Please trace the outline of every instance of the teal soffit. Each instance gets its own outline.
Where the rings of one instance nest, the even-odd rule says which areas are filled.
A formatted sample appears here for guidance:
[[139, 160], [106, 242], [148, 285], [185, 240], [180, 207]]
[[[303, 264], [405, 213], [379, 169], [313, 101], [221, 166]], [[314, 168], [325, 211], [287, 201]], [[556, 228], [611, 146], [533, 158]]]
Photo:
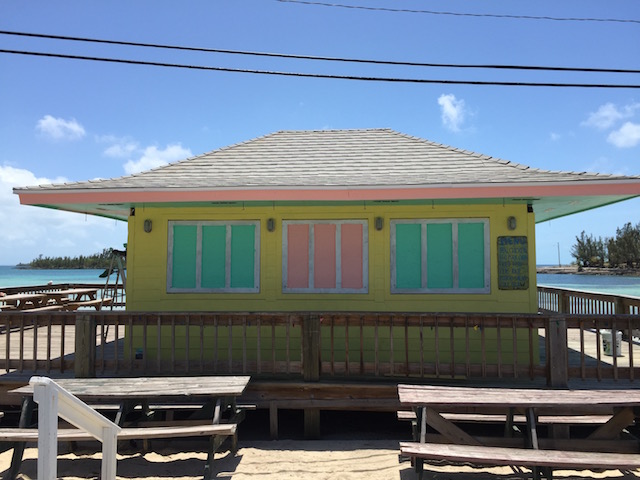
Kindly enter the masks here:
[[630, 199], [637, 196], [610, 195], [605, 196], [546, 197], [542, 198], [495, 198], [487, 199], [389, 200], [362, 201], [348, 202], [344, 201], [336, 202], [317, 201], [287, 202], [256, 201], [252, 202], [200, 202], [139, 204], [135, 203], [105, 204], [51, 204], [38, 206], [126, 221], [133, 209], [142, 210], [146, 208], [232, 208], [249, 208], [254, 207], [271, 208], [296, 206], [301, 207], [344, 206], [351, 206], [360, 205], [364, 208], [386, 206], [390, 207], [411, 205], [436, 207], [450, 205], [531, 205], [538, 223], [578, 213]]

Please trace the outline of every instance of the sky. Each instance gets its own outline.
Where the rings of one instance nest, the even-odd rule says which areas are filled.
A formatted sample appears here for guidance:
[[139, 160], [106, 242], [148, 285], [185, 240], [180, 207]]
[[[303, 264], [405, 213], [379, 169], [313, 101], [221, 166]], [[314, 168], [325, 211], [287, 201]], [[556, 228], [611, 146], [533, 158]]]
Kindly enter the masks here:
[[[120, 177], [282, 130], [384, 128], [541, 169], [640, 175], [640, 88], [572, 88], [363, 81], [165, 67], [0, 53], [0, 265], [12, 265], [39, 257], [90, 255], [109, 247], [121, 248], [127, 237], [127, 223], [21, 205], [12, 188], [46, 183]], [[0, 2], [0, 31], [237, 51], [436, 64], [533, 66], [639, 70], [640, 3], [621, 0], [514, 1], [510, 0], [333, 0], [329, 2], [265, 0], [121, 1], [39, 1], [7, 0]], [[452, 68], [356, 63], [175, 50], [19, 36], [0, 33], [0, 50], [37, 52], [234, 69], [407, 79], [640, 85], [639, 73], [613, 73]], [[640, 198], [536, 225], [536, 259], [538, 264], [571, 263], [571, 247], [582, 231], [597, 238], [612, 237], [625, 223], [640, 224]]]

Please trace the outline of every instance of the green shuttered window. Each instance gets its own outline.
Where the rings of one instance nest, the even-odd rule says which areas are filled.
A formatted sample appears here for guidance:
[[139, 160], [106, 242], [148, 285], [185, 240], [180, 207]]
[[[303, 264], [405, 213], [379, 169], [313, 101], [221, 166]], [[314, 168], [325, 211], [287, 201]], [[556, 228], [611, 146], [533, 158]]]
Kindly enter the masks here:
[[489, 221], [485, 219], [447, 219], [443, 220], [391, 220], [391, 293], [490, 293], [490, 276]]
[[167, 292], [259, 292], [260, 226], [259, 221], [243, 222], [169, 222]]

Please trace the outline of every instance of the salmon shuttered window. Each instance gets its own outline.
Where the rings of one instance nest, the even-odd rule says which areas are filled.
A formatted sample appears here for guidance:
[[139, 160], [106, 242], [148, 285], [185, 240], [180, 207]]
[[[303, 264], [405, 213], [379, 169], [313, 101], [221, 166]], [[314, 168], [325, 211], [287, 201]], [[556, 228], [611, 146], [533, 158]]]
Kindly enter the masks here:
[[368, 293], [368, 221], [346, 220], [344, 221], [283, 221], [283, 291], [293, 293], [309, 292], [326, 293]]
[[175, 292], [259, 292], [260, 226], [259, 221], [243, 222], [176, 222], [169, 222], [167, 291]]
[[448, 219], [446, 220], [394, 220], [390, 221], [391, 233], [391, 293], [490, 293], [490, 268], [489, 221], [485, 219]]

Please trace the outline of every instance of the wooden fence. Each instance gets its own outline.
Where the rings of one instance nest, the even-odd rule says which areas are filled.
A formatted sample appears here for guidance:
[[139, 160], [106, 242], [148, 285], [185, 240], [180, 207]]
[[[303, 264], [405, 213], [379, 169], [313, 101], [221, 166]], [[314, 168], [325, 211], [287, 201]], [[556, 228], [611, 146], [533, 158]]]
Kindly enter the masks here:
[[[611, 332], [640, 330], [640, 317], [636, 315], [530, 314], [406, 314], [336, 313], [314, 314], [292, 313], [140, 313], [120, 311], [100, 312], [52, 312], [38, 314], [19, 312], [0, 312], [0, 367], [7, 373], [90, 376], [118, 376], [213, 374], [249, 374], [254, 378], [282, 379], [306, 381], [356, 379], [363, 380], [424, 379], [545, 381], [550, 384], [561, 385], [572, 379], [620, 380], [635, 381], [639, 374], [636, 359], [640, 352], [631, 334], [618, 344]], [[613, 337], [610, 350], [606, 351], [603, 339], [608, 336]]]
[[586, 292], [554, 287], [538, 286], [538, 303], [540, 311], [574, 314], [597, 314], [610, 315], [621, 314], [640, 315], [640, 297], [624, 296], [617, 295]]

